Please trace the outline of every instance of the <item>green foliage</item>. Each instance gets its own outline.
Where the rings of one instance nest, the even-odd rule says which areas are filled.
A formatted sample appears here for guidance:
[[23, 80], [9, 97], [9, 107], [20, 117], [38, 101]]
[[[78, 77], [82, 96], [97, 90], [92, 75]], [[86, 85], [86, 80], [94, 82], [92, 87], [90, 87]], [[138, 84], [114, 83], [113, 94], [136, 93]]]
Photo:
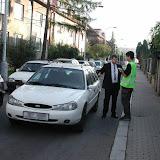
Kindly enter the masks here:
[[109, 56], [111, 51], [110, 47], [106, 46], [108, 45], [100, 44], [96, 44], [94, 45], [89, 47], [89, 50], [87, 52], [87, 56], [85, 57], [89, 58], [93, 58], [96, 59], [101, 58], [105, 58]]
[[23, 65], [26, 61], [33, 60], [36, 58], [35, 43], [34, 43], [31, 41], [19, 40], [16, 44], [12, 43], [13, 44], [8, 45], [7, 50], [7, 60], [10, 68], [11, 67], [13, 68], [16, 69]]
[[160, 57], [160, 22], [157, 22], [156, 26], [155, 27], [151, 29], [151, 37], [152, 37], [150, 45], [151, 49], [150, 47], [151, 53], [153, 56], [154, 57]]
[[79, 51], [78, 48], [72, 46], [66, 45], [68, 44], [64, 45], [63, 45], [59, 43], [60, 44], [54, 45], [52, 45], [49, 47], [48, 56], [49, 59], [64, 58], [76, 58], [76, 59], [80, 56], [78, 55]]
[[148, 47], [148, 43], [145, 39], [143, 42], [143, 45], [140, 41], [137, 45], [136, 51], [137, 57], [141, 62], [141, 59], [145, 58], [149, 58], [150, 56], [150, 51]]
[[[62, 23], [55, 21], [51, 22], [53, 26], [57, 24], [58, 25], [67, 27], [68, 29], [72, 29], [76, 31], [76, 32], [79, 31], [85, 30], [85, 26], [86, 22], [91, 21], [91, 18], [88, 14], [86, 18], [86, 12], [88, 13], [94, 10], [101, 5], [101, 2], [94, 1], [90, 0], [59, 0], [57, 1], [61, 4], [60, 5], [57, 9], [58, 11], [67, 16], [71, 17], [71, 16], [75, 19], [79, 21], [80, 22], [75, 24], [77, 25], [71, 25], [67, 23], [64, 22]], [[65, 7], [65, 11], [64, 9]]]

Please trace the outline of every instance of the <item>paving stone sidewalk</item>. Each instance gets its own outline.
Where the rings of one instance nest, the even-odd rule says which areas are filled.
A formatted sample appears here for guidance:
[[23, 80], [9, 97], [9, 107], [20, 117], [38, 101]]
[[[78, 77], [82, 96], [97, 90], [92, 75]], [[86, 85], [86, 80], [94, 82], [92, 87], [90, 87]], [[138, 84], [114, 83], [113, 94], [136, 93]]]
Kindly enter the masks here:
[[132, 118], [129, 125], [128, 140], [127, 145], [126, 156], [126, 160], [160, 160], [160, 97], [156, 96], [156, 94], [152, 86], [149, 82], [148, 80], [141, 70], [137, 69], [136, 87], [133, 93], [132, 106]]

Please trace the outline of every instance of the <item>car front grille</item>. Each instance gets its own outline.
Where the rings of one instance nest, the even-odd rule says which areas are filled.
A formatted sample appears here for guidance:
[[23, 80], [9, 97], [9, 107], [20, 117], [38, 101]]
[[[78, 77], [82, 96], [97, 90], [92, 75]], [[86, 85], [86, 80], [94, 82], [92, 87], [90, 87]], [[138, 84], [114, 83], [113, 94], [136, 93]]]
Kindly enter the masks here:
[[47, 109], [52, 109], [52, 106], [41, 104], [28, 103], [24, 104], [24, 105], [28, 107], [34, 108]]
[[15, 80], [16, 85], [23, 85], [23, 82], [20, 80]]

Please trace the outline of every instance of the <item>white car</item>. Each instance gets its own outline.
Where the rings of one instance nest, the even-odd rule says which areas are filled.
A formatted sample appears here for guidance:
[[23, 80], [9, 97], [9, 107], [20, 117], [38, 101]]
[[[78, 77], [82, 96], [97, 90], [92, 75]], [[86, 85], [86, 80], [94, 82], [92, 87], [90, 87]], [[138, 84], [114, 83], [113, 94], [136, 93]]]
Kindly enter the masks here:
[[43, 67], [38, 71], [29, 79], [27, 83], [15, 90], [9, 97], [9, 99], [6, 105], [6, 113], [11, 123], [17, 122], [17, 120], [33, 122], [42, 123], [54, 124], [67, 125], [74, 125], [79, 131], [83, 131], [86, 114], [92, 109], [96, 112], [98, 105], [98, 98], [101, 90], [100, 86], [100, 82], [95, 71], [91, 67], [79, 65], [66, 64], [60, 63], [53, 63]]
[[103, 66], [102, 62], [100, 61], [94, 61], [96, 65], [96, 72], [99, 72]]
[[51, 62], [47, 61], [43, 60], [43, 61], [36, 60], [34, 61], [29, 61], [25, 63], [25, 64], [20, 67], [22, 68], [15, 70], [17, 71], [13, 73], [8, 77], [7, 86], [8, 84], [8, 89], [10, 92], [22, 85], [24, 84], [23, 82], [27, 81], [35, 72], [36, 71], [43, 66], [48, 64]]
[[55, 60], [54, 61], [54, 62], [61, 63], [68, 63], [75, 64], [79, 64], [78, 60], [74, 59], [75, 58], [69, 59], [63, 58], [59, 58]]
[[0, 76], [0, 106], [4, 105], [3, 104], [3, 99], [5, 92], [5, 83], [1, 75]]

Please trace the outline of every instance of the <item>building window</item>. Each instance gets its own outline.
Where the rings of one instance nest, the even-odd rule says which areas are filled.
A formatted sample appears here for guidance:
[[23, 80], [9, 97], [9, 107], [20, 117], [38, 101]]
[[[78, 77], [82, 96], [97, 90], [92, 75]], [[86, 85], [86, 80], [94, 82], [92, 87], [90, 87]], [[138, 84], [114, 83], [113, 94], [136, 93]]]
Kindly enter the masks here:
[[19, 40], [23, 39], [23, 35], [19, 34], [14, 34], [15, 43], [19, 42]]
[[73, 31], [71, 30], [69, 30], [69, 36], [72, 37], [73, 35]]
[[[0, 0], [0, 14], [4, 14], [5, 12], [5, 0]], [[9, 5], [10, 7], [10, 2], [9, 4], [10, 0], [8, 0], [8, 16], [9, 14], [9, 7], [10, 9]]]
[[14, 18], [19, 20], [23, 20], [24, 12], [24, 6], [20, 4], [15, 2], [14, 14]]
[[35, 45], [36, 51], [40, 51], [41, 47], [41, 39], [40, 38], [36, 38], [36, 42]]
[[41, 13], [37, 12], [36, 23], [36, 25], [41, 27], [42, 25], [42, 19], [43, 15]]
[[5, 0], [0, 0], [0, 13], [3, 14], [5, 13]]

